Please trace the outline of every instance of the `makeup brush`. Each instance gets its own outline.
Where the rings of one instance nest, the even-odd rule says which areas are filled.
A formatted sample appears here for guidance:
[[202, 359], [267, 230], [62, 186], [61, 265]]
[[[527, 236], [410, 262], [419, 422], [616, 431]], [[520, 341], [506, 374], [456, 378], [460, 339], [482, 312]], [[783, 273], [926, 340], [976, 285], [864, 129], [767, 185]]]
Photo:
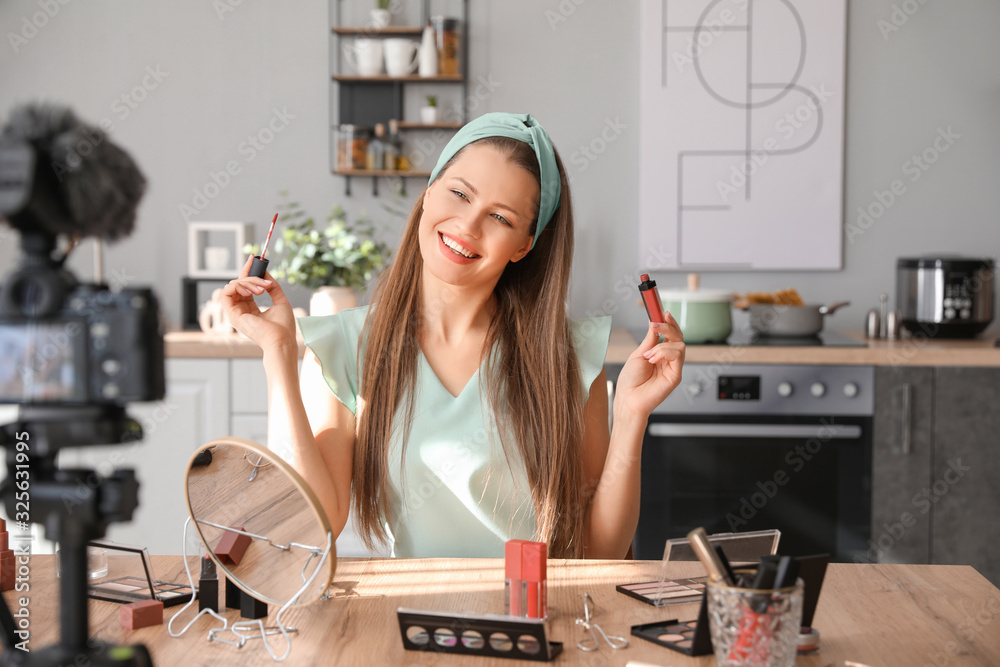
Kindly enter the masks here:
[[707, 534], [703, 528], [699, 527], [691, 531], [687, 536], [694, 551], [705, 568], [711, 581], [723, 583], [728, 586], [734, 586], [733, 582], [709, 541]]
[[249, 275], [254, 277], [263, 278], [266, 272], [269, 261], [265, 257], [276, 222], [278, 218], [278, 214], [276, 213], [270, 225], [268, 233], [263, 247], [259, 256], [254, 257], [250, 270]]

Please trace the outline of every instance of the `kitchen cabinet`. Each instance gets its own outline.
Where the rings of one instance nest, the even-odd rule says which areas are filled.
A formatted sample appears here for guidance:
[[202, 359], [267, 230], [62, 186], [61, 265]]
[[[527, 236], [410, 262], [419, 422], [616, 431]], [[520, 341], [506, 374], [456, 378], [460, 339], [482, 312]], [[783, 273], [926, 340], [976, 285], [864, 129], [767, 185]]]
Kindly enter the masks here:
[[[418, 41], [431, 16], [430, 0], [420, 0], [420, 25], [392, 25], [377, 28], [369, 22], [365, 25], [343, 25], [344, 3], [350, 4], [354, 10], [361, 4], [353, 0], [333, 0], [331, 8], [331, 43], [330, 52], [332, 93], [330, 106], [331, 158], [332, 173], [345, 177], [345, 192], [349, 195], [352, 176], [372, 176], [373, 194], [378, 194], [378, 177], [399, 177], [401, 186], [410, 177], [429, 178], [431, 165], [429, 149], [421, 148], [413, 152], [403, 148], [403, 153], [410, 156], [410, 168], [398, 171], [377, 169], [350, 168], [338, 163], [338, 128], [342, 125], [354, 125], [372, 130], [377, 122], [387, 126], [391, 119], [397, 119], [404, 142], [418, 132], [425, 135], [420, 145], [429, 147], [446, 138], [466, 122], [468, 102], [468, 0], [461, 1], [459, 56], [459, 70], [457, 74], [443, 73], [427, 77], [411, 74], [396, 76], [381, 74], [367, 76], [349, 72], [343, 62], [352, 47], [365, 40], [384, 40], [390, 38], [409, 38]], [[417, 84], [434, 86], [428, 92], [436, 94], [442, 85], [459, 88], [460, 96], [453, 104], [441, 105], [443, 118], [437, 123], [417, 122], [418, 109], [406, 107], [406, 87]], [[401, 15], [410, 16], [416, 2], [403, 3]]]
[[869, 557], [872, 561], [971, 565], [995, 584], [1000, 584], [1000, 563], [996, 558], [996, 544], [1000, 543], [1000, 463], [994, 455], [1000, 432], [1000, 415], [995, 408], [1000, 392], [1000, 368], [958, 367], [879, 367], [876, 372], [876, 400], [873, 457], [873, 518]]
[[1000, 542], [1000, 447], [1000, 413], [997, 409], [1000, 397], [1000, 368], [949, 367], [936, 369], [934, 425], [934, 460], [927, 496], [921, 501], [933, 507], [931, 563], [971, 565], [996, 585], [1000, 585], [1000, 560], [997, 555]]
[[873, 442], [872, 536], [866, 560], [885, 563], [930, 563], [931, 516], [915, 507], [913, 500], [916, 493], [925, 486], [930, 476], [933, 448], [932, 432], [934, 368], [898, 367], [876, 367], [876, 387]]

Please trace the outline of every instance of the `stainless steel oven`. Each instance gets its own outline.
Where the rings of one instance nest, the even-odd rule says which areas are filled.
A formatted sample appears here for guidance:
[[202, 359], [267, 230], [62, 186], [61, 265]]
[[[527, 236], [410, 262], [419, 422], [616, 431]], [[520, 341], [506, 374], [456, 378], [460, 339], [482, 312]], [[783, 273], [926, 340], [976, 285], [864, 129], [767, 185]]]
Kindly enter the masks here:
[[837, 561], [848, 562], [865, 553], [870, 535], [874, 370], [872, 366], [685, 364], [683, 382], [650, 417], [643, 444], [640, 518], [634, 545], [636, 558], [659, 559], [668, 538], [685, 536], [693, 527], [702, 526], [710, 533], [776, 528], [781, 531], [780, 553], [794, 555], [827, 552]]

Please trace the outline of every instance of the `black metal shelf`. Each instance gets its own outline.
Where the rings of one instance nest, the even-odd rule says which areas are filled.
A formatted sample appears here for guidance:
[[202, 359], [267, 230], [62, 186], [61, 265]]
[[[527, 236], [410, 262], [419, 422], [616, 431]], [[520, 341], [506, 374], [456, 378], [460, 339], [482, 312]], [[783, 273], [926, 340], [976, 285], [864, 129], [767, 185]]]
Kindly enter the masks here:
[[[378, 123], [387, 124], [390, 119], [398, 119], [400, 130], [421, 132], [431, 130], [457, 131], [468, 120], [469, 0], [462, 0], [460, 59], [460, 73], [422, 77], [418, 75], [394, 76], [383, 75], [365, 76], [341, 73], [340, 38], [365, 37], [390, 37], [422, 34], [424, 26], [390, 26], [379, 28], [368, 26], [340, 26], [341, 4], [357, 0], [331, 0], [331, 82], [332, 90], [330, 110], [332, 138], [330, 156], [331, 172], [345, 179], [345, 195], [350, 196], [352, 177], [370, 177], [373, 183], [373, 195], [378, 196], [378, 179], [385, 177], [401, 178], [405, 193], [405, 180], [414, 177], [429, 178], [429, 172], [408, 170], [402, 171], [351, 169], [338, 169], [336, 162], [336, 133], [341, 124], [352, 124], [370, 127]], [[409, 84], [461, 85], [460, 122], [447, 121], [428, 124], [404, 120], [404, 88]], [[422, 23], [426, 26], [431, 15], [430, 0], [420, 0]]]

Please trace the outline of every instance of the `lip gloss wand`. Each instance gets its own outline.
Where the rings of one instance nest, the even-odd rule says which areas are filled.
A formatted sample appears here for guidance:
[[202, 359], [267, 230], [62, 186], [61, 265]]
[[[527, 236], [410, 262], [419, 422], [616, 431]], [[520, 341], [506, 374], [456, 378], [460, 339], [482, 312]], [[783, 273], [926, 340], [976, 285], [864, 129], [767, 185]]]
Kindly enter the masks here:
[[270, 225], [269, 231], [264, 245], [259, 256], [254, 257], [250, 270], [249, 275], [254, 277], [263, 278], [267, 269], [269, 261], [265, 257], [276, 222], [278, 218], [278, 214], [276, 213]]

